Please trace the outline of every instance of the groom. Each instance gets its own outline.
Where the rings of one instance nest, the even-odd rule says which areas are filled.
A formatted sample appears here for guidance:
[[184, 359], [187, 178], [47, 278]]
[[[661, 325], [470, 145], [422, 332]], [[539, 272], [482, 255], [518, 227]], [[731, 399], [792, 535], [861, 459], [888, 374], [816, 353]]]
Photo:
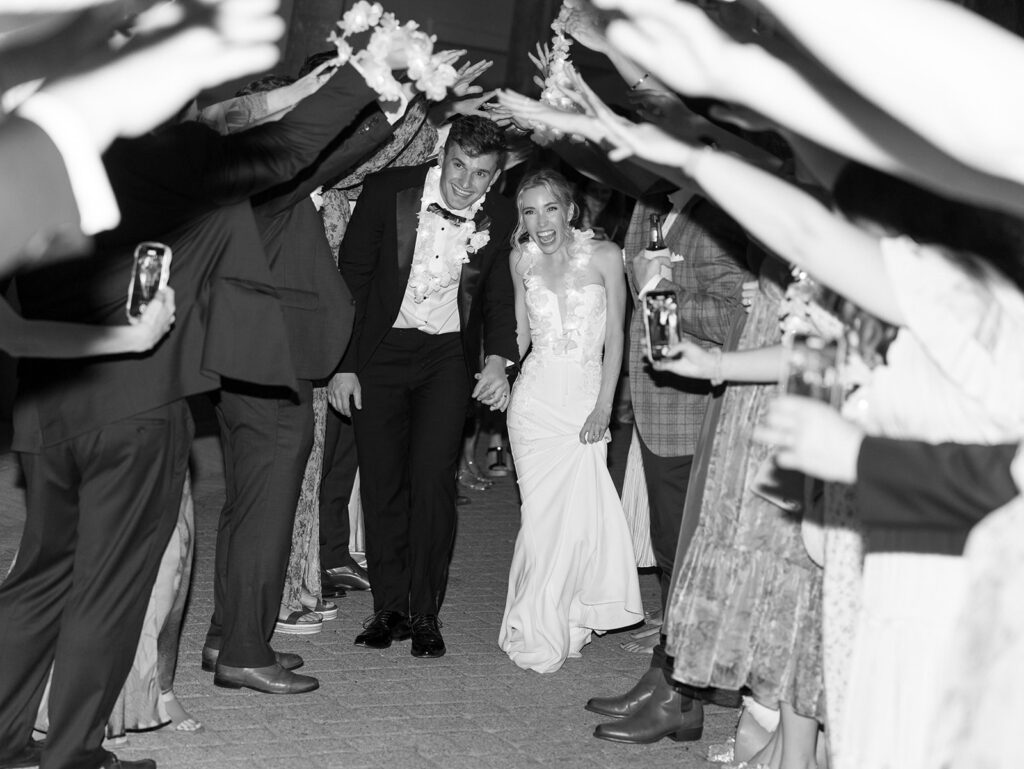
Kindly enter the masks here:
[[[373, 586], [374, 614], [354, 643], [371, 648], [384, 648], [411, 635], [413, 657], [441, 657], [446, 651], [438, 620], [454, 538], [456, 514], [456, 475], [463, 425], [470, 396], [503, 411], [510, 397], [505, 367], [518, 361], [513, 291], [509, 266], [510, 236], [517, 218], [511, 202], [489, 191], [502, 170], [507, 152], [503, 131], [492, 121], [476, 116], [458, 116], [436, 164], [388, 170], [368, 177], [340, 249], [339, 267], [354, 298], [356, 314], [351, 343], [329, 389], [330, 404], [353, 420], [360, 468], [369, 579]], [[482, 329], [484, 365], [479, 371]]]

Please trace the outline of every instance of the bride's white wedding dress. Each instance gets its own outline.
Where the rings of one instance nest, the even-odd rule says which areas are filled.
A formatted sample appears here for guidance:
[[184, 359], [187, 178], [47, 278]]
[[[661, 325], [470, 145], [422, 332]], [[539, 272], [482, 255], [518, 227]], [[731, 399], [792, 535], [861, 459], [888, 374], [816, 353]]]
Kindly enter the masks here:
[[575, 231], [570, 271], [556, 292], [531, 272], [537, 259], [544, 257], [532, 242], [526, 247], [524, 258], [529, 259], [524, 284], [533, 347], [514, 386], [508, 413], [508, 431], [522, 499], [521, 524], [512, 561], [506, 605], [498, 644], [518, 666], [544, 673], [559, 669], [567, 657], [578, 657], [593, 632], [633, 625], [644, 618], [630, 534], [618, 496], [607, 469], [607, 442], [582, 444], [578, 434], [595, 405], [600, 387], [606, 316], [605, 288], [598, 284], [583, 284], [591, 234]]

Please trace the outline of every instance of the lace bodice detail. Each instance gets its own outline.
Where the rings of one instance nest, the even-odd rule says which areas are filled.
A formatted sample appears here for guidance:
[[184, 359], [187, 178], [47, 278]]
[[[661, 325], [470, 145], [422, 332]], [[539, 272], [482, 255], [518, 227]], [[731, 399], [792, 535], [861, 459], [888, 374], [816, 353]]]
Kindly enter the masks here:
[[538, 260], [544, 258], [539, 249], [531, 242], [524, 251], [524, 258], [528, 260], [524, 278], [532, 344], [531, 356], [572, 358], [583, 364], [595, 363], [600, 366], [603, 350], [607, 309], [604, 285], [585, 282], [587, 274], [585, 269], [591, 255], [592, 233], [574, 230], [569, 268], [560, 287], [547, 286], [540, 276], [534, 274], [534, 268]]

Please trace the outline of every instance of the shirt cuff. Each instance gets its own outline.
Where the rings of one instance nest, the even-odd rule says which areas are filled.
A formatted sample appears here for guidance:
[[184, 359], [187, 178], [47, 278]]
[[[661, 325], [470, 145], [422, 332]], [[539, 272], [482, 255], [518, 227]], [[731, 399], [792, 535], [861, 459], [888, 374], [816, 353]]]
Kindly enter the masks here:
[[56, 97], [46, 93], [35, 93], [17, 109], [20, 116], [35, 123], [49, 136], [63, 159], [80, 216], [80, 226], [83, 233], [89, 235], [115, 228], [120, 223], [120, 212], [99, 153], [87, 138], [89, 131], [77, 114]]
[[652, 276], [640, 290], [638, 295], [643, 296], [656, 289], [662, 279], [669, 279], [671, 275], [670, 269], [668, 278], [663, 274], [664, 266], [663, 269], [659, 270], [659, 274]]

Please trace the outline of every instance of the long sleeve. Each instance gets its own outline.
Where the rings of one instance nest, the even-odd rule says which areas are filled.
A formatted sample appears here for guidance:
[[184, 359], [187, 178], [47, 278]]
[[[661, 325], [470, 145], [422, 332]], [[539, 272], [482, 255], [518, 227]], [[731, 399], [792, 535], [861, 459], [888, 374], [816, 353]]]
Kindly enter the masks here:
[[935, 444], [913, 441], [869, 437], [864, 440], [859, 454], [856, 490], [859, 517], [867, 526], [928, 528], [946, 530], [966, 536], [971, 526], [1018, 495], [1018, 490], [1009, 470], [1018, 449], [1016, 444], [989, 445]]

